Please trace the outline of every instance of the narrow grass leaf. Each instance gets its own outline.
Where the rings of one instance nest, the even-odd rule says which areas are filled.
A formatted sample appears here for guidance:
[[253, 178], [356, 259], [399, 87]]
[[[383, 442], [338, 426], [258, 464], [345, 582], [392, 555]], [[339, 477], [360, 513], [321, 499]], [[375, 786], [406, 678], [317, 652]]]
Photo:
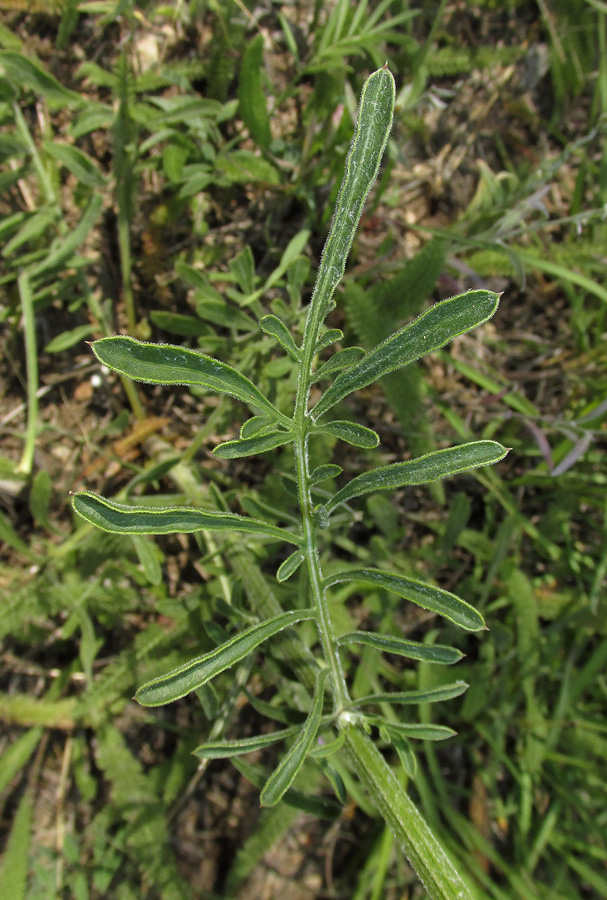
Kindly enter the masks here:
[[222, 459], [232, 459], [245, 457], [256, 454], [262, 453], [293, 441], [293, 434], [288, 432], [275, 430], [250, 438], [228, 441], [218, 445], [213, 451], [213, 455]]
[[213, 531], [231, 530], [263, 535], [297, 544], [301, 543], [300, 538], [282, 529], [258, 520], [230, 513], [213, 512], [191, 507], [155, 507], [130, 506], [112, 501], [90, 492], [82, 492], [72, 494], [72, 505], [76, 513], [90, 523], [105, 531], [117, 534], [157, 534], [192, 533], [204, 530]]
[[473, 631], [482, 630], [485, 626], [483, 617], [470, 605], [454, 594], [442, 589], [409, 577], [373, 568], [356, 568], [331, 575], [325, 582], [327, 587], [337, 583], [356, 582], [373, 585], [385, 589], [426, 609], [443, 616], [466, 630]]
[[48, 102], [51, 107], [58, 108], [68, 106], [85, 106], [84, 98], [79, 94], [64, 87], [52, 76], [36, 62], [20, 53], [9, 50], [2, 50], [0, 54], [0, 67], [4, 72], [5, 77], [14, 85], [18, 85], [22, 88], [28, 88]]
[[103, 193], [94, 192], [88, 205], [75, 228], [64, 237], [59, 238], [54, 241], [48, 254], [42, 262], [32, 268], [30, 274], [32, 278], [37, 277], [59, 266], [69, 259], [78, 248], [82, 244], [100, 215], [104, 200]]
[[467, 292], [435, 304], [408, 325], [385, 340], [366, 355], [362, 361], [346, 372], [339, 375], [314, 408], [312, 415], [315, 421], [351, 392], [362, 389], [383, 376], [412, 362], [445, 345], [455, 337], [471, 330], [486, 322], [497, 310], [499, 295], [489, 291], [477, 290]]
[[26, 896], [28, 862], [28, 858], [32, 827], [33, 805], [31, 790], [27, 790], [23, 795], [13, 819], [12, 825], [2, 860], [2, 867], [0, 871], [0, 896], [12, 900], [25, 900]]
[[297, 570], [304, 560], [305, 557], [301, 551], [297, 550], [292, 553], [280, 566], [276, 574], [277, 582], [283, 582], [289, 579]]
[[482, 466], [493, 464], [504, 458], [509, 451], [500, 444], [492, 441], [477, 441], [446, 449], [431, 452], [416, 459], [373, 469], [356, 477], [334, 495], [322, 508], [322, 513], [326, 516], [340, 504], [370, 492], [396, 489], [405, 486], [426, 484]]
[[130, 337], [112, 337], [99, 339], [91, 345], [98, 360], [109, 368], [136, 381], [166, 385], [175, 384], [198, 385], [220, 393], [225, 393], [253, 407], [269, 413], [274, 417], [279, 415], [276, 409], [250, 380], [230, 366], [198, 352], [167, 344], [153, 344], [139, 341]]
[[238, 89], [239, 109], [240, 115], [252, 138], [263, 148], [268, 148], [272, 138], [266, 100], [262, 86], [264, 36], [259, 32], [249, 43], [244, 52], [242, 59]]
[[301, 726], [294, 726], [289, 728], [280, 730], [267, 734], [241, 739], [210, 742], [200, 745], [193, 751], [194, 755], [202, 759], [213, 759], [230, 758], [263, 749], [275, 743], [285, 740], [298, 734], [301, 730]]
[[371, 632], [352, 632], [337, 638], [337, 645], [344, 646], [355, 644], [362, 644], [384, 652], [394, 653], [408, 658], [433, 663], [451, 665], [462, 659], [464, 655], [458, 649], [444, 645], [436, 644], [422, 644], [398, 637]]
[[43, 146], [46, 153], [54, 160], [62, 165], [77, 178], [79, 182], [90, 187], [101, 188], [105, 186], [106, 180], [97, 165], [86, 153], [74, 146], [51, 141], [44, 141]]
[[273, 806], [277, 804], [290, 786], [300, 770], [316, 737], [322, 714], [325, 681], [329, 673], [329, 669], [321, 669], [318, 674], [310, 713], [297, 739], [281, 761], [266, 783], [261, 793], [260, 800], [262, 806]]
[[376, 447], [380, 441], [379, 437], [375, 431], [364, 426], [345, 420], [338, 420], [314, 427], [314, 433], [328, 434], [354, 446], [360, 447], [366, 449], [371, 449]]
[[461, 695], [468, 689], [469, 685], [463, 681], [458, 681], [451, 684], [426, 690], [414, 690], [403, 692], [391, 692], [368, 695], [353, 701], [353, 705], [357, 707], [369, 704], [389, 703], [398, 704], [414, 704], [438, 702], [455, 698]]
[[226, 642], [208, 653], [196, 658], [164, 675], [160, 676], [141, 686], [136, 693], [135, 698], [142, 706], [160, 706], [181, 698], [204, 685], [210, 680], [247, 656], [266, 640], [289, 626], [305, 620], [315, 619], [316, 614], [314, 610], [297, 610], [284, 613], [252, 627], [236, 635]]
[[317, 382], [321, 380], [332, 376], [336, 373], [346, 368], [349, 368], [361, 360], [365, 356], [365, 351], [359, 347], [349, 347], [337, 352], [328, 360], [320, 366], [312, 376], [312, 381]]
[[89, 337], [93, 330], [92, 325], [82, 325], [70, 330], [66, 331], [49, 341], [44, 348], [45, 352], [52, 353], [62, 352]]
[[301, 352], [297, 347], [291, 333], [285, 324], [276, 315], [267, 315], [262, 318], [259, 323], [261, 330], [266, 334], [274, 337], [291, 357], [296, 361], [301, 360]]

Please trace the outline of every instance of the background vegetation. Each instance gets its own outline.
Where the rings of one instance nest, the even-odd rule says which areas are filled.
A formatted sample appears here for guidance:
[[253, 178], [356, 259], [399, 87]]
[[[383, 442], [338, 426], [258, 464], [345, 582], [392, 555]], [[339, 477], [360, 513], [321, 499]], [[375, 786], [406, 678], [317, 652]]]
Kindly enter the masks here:
[[[211, 736], [256, 733], [281, 692], [296, 700], [303, 688], [296, 661], [279, 641], [263, 667], [251, 659], [235, 676], [163, 710], [143, 710], [130, 700], [138, 683], [220, 641], [235, 623], [290, 595], [288, 585], [275, 586], [273, 545], [185, 537], [117, 539], [71, 520], [68, 491], [84, 487], [118, 497], [210, 502], [283, 521], [293, 505], [290, 465], [281, 448], [246, 464], [215, 460], [208, 450], [234, 435], [234, 402], [174, 389], [141, 389], [100, 371], [83, 341], [119, 332], [201, 348], [260, 380], [278, 404], [293, 393], [284, 357], [257, 327], [258, 315], [274, 311], [297, 330], [325, 238], [364, 77], [387, 59], [399, 87], [395, 125], [380, 178], [362, 221], [332, 326], [344, 332], [343, 346], [371, 346], [434, 300], [480, 285], [505, 292], [492, 324], [349, 401], [351, 415], [380, 433], [386, 463], [464, 439], [493, 438], [514, 449], [502, 465], [425, 490], [407, 489], [394, 504], [375, 494], [337, 530], [332, 553], [377, 564], [392, 563], [455, 591], [482, 610], [491, 630], [456, 640], [468, 657], [456, 670], [471, 686], [462, 697], [421, 715], [457, 729], [459, 736], [439, 745], [421, 743], [415, 775], [411, 759], [400, 772], [426, 816], [486, 898], [607, 898], [606, 572], [607, 568], [606, 430], [607, 4], [599, 0], [248, 2], [3, 2], [0, 19], [0, 233], [2, 260], [0, 395], [0, 635], [0, 835], [4, 848], [0, 896], [14, 898], [209, 898], [424, 897], [424, 893], [343, 764], [340, 772], [353, 799], [336, 811], [329, 781], [312, 771], [294, 803], [259, 813], [256, 766], [269, 767], [272, 752], [202, 768], [190, 751]], [[438, 622], [378, 591], [364, 607], [351, 584], [334, 601], [336, 618], [436, 639]], [[407, 668], [369, 654], [350, 676], [362, 691], [433, 686], [431, 667]], [[341, 446], [343, 479], [365, 467], [365, 452]]]

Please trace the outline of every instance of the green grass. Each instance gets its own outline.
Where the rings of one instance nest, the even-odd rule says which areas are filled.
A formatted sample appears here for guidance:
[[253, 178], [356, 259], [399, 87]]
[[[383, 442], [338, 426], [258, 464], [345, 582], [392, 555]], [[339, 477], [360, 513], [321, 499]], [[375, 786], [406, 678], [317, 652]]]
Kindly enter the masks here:
[[[324, 880], [324, 861], [315, 854], [325, 834], [334, 839], [332, 877], [338, 893], [358, 899], [422, 893], [345, 767], [338, 772], [356, 802], [338, 826], [296, 812], [261, 814], [243, 776], [219, 760], [198, 773], [193, 751], [201, 742], [255, 733], [282, 695], [303, 711], [311, 670], [284, 634], [263, 666], [243, 659], [235, 675], [162, 712], [138, 712], [130, 700], [137, 685], [222, 641], [231, 617], [272, 616], [289, 588], [272, 583], [278, 560], [253, 542], [114, 538], [72, 521], [67, 492], [80, 487], [173, 505], [184, 501], [251, 514], [292, 508], [291, 463], [280, 448], [252, 463], [213, 461], [202, 448], [235, 437], [231, 402], [146, 390], [99, 372], [83, 340], [134, 331], [141, 339], [177, 342], [234, 363], [278, 405], [296, 387], [270, 337], [257, 329], [257, 317], [273, 313], [298, 330], [344, 165], [358, 93], [367, 73], [387, 59], [398, 83], [395, 130], [346, 275], [344, 310], [328, 323], [344, 332], [342, 346], [369, 346], [420, 311], [425, 302], [481, 285], [505, 292], [493, 327], [349, 402], [351, 414], [381, 434], [386, 463], [477, 436], [514, 448], [502, 467], [429, 494], [410, 487], [393, 510], [377, 494], [338, 514], [330, 552], [435, 581], [480, 608], [491, 630], [457, 643], [468, 654], [457, 670], [471, 690], [446, 704], [418, 707], [425, 721], [458, 730], [445, 745], [428, 744], [398, 771], [480, 895], [498, 900], [606, 897], [605, 575], [607, 568], [604, 442], [607, 198], [604, 116], [607, 111], [606, 11], [590, 0], [477, 4], [479, 12], [445, 3], [403, 3], [310, 4], [310, 16], [264, 4], [258, 30], [238, 3], [88, 9], [70, 2], [48, 14], [6, 9], [0, 21], [1, 299], [0, 528], [1, 659], [0, 838], [5, 854], [0, 883], [16, 898], [231, 897], [253, 872], [264, 878], [263, 851], [309, 840], [308, 863]], [[342, 584], [331, 611], [345, 632], [361, 621], [374, 632], [394, 625], [408, 637], [446, 644], [451, 631], [377, 589], [362, 608], [355, 584]], [[369, 648], [349, 678], [361, 694], [440, 687], [430, 666], [417, 671], [387, 662]], [[318, 486], [320, 502], [368, 465], [366, 451], [351, 449], [340, 461], [345, 474]], [[317, 785], [327, 803], [332, 789], [319, 771]], [[241, 687], [252, 674], [255, 689], [248, 698]]]

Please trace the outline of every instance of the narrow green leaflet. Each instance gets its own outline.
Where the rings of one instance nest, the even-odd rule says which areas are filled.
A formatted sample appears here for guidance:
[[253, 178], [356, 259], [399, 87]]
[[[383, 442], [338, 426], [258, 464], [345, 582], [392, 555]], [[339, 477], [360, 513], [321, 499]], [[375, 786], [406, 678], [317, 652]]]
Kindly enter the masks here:
[[244, 658], [266, 640], [289, 626], [301, 621], [313, 619], [317, 616], [315, 611], [309, 609], [286, 612], [240, 633], [208, 653], [198, 657], [162, 676], [156, 678], [140, 687], [136, 693], [135, 698], [142, 706], [160, 706], [181, 698], [204, 685], [211, 679]]
[[315, 468], [310, 475], [308, 480], [310, 485], [315, 485], [327, 480], [338, 476], [344, 470], [340, 466], [333, 464], [324, 464], [326, 465], [321, 465]]
[[198, 352], [167, 344], [153, 344], [139, 341], [130, 337], [108, 337], [93, 342], [92, 348], [98, 360], [109, 368], [136, 381], [157, 384], [174, 384], [199, 385], [220, 393], [225, 393], [276, 418], [285, 419], [256, 386], [238, 371], [224, 363]]
[[349, 347], [337, 352], [328, 360], [314, 373], [312, 379], [314, 383], [333, 375], [337, 372], [352, 366], [361, 360], [365, 356], [365, 351], [359, 347]]
[[500, 296], [490, 291], [477, 290], [467, 292], [435, 304], [408, 325], [385, 340], [366, 355], [361, 362], [338, 376], [313, 409], [312, 418], [316, 420], [347, 395], [354, 391], [362, 389], [388, 373], [404, 366], [442, 347], [454, 338], [483, 324], [496, 312]]
[[267, 315], [262, 318], [259, 323], [260, 327], [264, 333], [274, 337], [295, 361], [300, 361], [301, 357], [301, 352], [297, 347], [291, 333], [285, 324], [276, 315]]
[[331, 575], [324, 583], [327, 587], [337, 583], [354, 582], [373, 585], [387, 590], [422, 607], [445, 617], [466, 630], [475, 631], [482, 630], [485, 626], [483, 617], [470, 605], [454, 594], [413, 578], [373, 568], [356, 568]]
[[407, 738], [401, 735], [391, 733], [387, 736], [396, 750], [400, 761], [405, 771], [409, 778], [414, 779], [417, 773], [417, 760], [413, 748]]
[[300, 732], [302, 726], [294, 726], [289, 728], [280, 730], [267, 734], [241, 739], [210, 742], [200, 745], [193, 751], [194, 755], [202, 759], [211, 759], [230, 758], [263, 749], [273, 744], [287, 739], [294, 736]]
[[331, 757], [335, 753], [343, 746], [345, 738], [342, 732], [339, 732], [336, 738], [326, 743], [321, 739], [317, 744], [310, 752], [310, 756], [315, 759]]
[[[343, 812], [343, 807], [332, 798], [307, 794], [290, 787], [283, 796], [282, 801], [287, 805], [323, 819], [334, 820], [339, 818]], [[252, 785], [261, 790], [266, 782], [266, 774], [262, 767], [254, 765], [240, 758], [231, 759], [232, 764]]]
[[359, 424], [344, 420], [336, 420], [315, 427], [313, 433], [321, 433], [331, 435], [345, 442], [355, 446], [367, 449], [375, 448], [380, 442], [379, 437], [375, 431]]
[[445, 726], [419, 723], [399, 723], [380, 718], [373, 717], [374, 724], [379, 724], [389, 732], [402, 736], [421, 740], [438, 741], [447, 739], [454, 736], [457, 732], [450, 728]]
[[217, 457], [223, 459], [232, 459], [245, 457], [264, 452], [276, 448], [289, 442], [293, 441], [293, 435], [288, 432], [276, 430], [258, 435], [250, 438], [228, 441], [219, 445], [214, 449], [213, 454]]
[[439, 702], [455, 698], [461, 695], [468, 689], [469, 685], [463, 681], [456, 681], [451, 684], [427, 690], [414, 690], [403, 692], [397, 692], [379, 693], [365, 696], [354, 701], [353, 705], [357, 707], [369, 704], [389, 703], [406, 705], [413, 704]]
[[253, 417], [244, 422], [240, 430], [240, 435], [241, 439], [245, 439], [253, 437], [268, 428], [273, 424], [269, 419], [263, 416], [253, 416]]
[[391, 128], [395, 98], [395, 84], [392, 74], [384, 67], [371, 74], [364, 84], [360, 100], [356, 128], [346, 161], [344, 174], [329, 235], [324, 248], [308, 316], [307, 331], [310, 326], [314, 335], [320, 323], [334, 306], [333, 295], [343, 275], [347, 259], [366, 198], [376, 178]]
[[339, 329], [330, 329], [319, 336], [316, 342], [314, 350], [315, 353], [319, 353], [331, 345], [331, 344], [341, 340], [344, 336], [343, 332]]
[[452, 862], [385, 760], [370, 738], [360, 729], [346, 720], [342, 725], [346, 738], [346, 747], [356, 772], [404, 851], [412, 866], [424, 885], [431, 900], [472, 900], [473, 895], [454, 867]]
[[266, 783], [261, 793], [260, 800], [262, 806], [273, 806], [278, 803], [292, 783], [302, 766], [316, 737], [322, 714], [325, 682], [329, 673], [329, 669], [321, 669], [318, 674], [310, 713], [301, 731], [300, 735], [281, 761]]
[[353, 644], [363, 644], [384, 652], [394, 653], [411, 659], [420, 660], [432, 663], [451, 665], [462, 659], [464, 655], [458, 649], [444, 645], [436, 644], [423, 644], [398, 637], [371, 632], [352, 632], [337, 638], [337, 645], [342, 646]]
[[292, 576], [302, 563], [305, 557], [301, 551], [297, 550], [292, 553], [280, 566], [276, 574], [277, 582], [283, 582]]
[[131, 506], [111, 501], [93, 493], [84, 491], [72, 494], [72, 505], [76, 513], [98, 528], [117, 534], [156, 534], [191, 533], [203, 530], [214, 531], [226, 530], [239, 531], [262, 535], [300, 545], [302, 539], [285, 530], [258, 520], [230, 513], [213, 512], [191, 507], [157, 507]]
[[496, 463], [505, 457], [509, 450], [496, 442], [483, 440], [429, 453], [416, 459], [373, 469], [356, 477], [334, 495], [319, 511], [321, 518], [326, 518], [338, 505], [351, 499], [374, 491], [391, 490], [405, 486], [425, 484], [461, 473], [474, 468]]

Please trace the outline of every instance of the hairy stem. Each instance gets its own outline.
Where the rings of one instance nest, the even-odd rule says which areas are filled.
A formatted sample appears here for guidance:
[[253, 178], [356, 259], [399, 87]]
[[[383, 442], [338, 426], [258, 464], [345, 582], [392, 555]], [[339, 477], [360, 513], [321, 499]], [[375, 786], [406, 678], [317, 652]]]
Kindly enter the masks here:
[[325, 592], [318, 554], [316, 526], [313, 515], [309, 486], [309, 480], [307, 446], [309, 421], [306, 416], [300, 424], [298, 436], [295, 442], [296, 465], [298, 492], [302, 521], [302, 530], [304, 543], [301, 549], [306, 559], [313, 603], [318, 613], [317, 623], [325, 658], [330, 669], [333, 687], [334, 711], [337, 716], [350, 701], [344, 676], [337, 649]]

